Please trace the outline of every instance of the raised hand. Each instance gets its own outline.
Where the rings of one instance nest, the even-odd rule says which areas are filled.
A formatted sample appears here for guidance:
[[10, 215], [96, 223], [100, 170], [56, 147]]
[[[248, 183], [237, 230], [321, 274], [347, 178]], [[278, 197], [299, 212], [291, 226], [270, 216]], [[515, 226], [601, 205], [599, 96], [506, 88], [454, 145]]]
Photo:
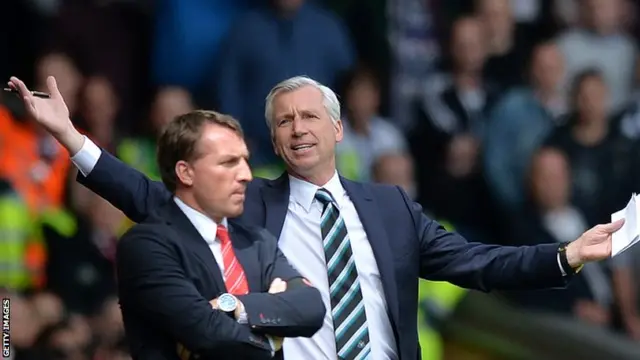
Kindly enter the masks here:
[[11, 77], [8, 86], [13, 89], [17, 90], [24, 104], [26, 110], [30, 117], [50, 133], [64, 146], [68, 149], [70, 153], [75, 154], [81, 147], [84, 141], [84, 137], [75, 129], [69, 117], [69, 110], [58, 88], [54, 77], [50, 76], [47, 79], [47, 87], [50, 94], [50, 99], [35, 97], [24, 83], [24, 82], [16, 77]]

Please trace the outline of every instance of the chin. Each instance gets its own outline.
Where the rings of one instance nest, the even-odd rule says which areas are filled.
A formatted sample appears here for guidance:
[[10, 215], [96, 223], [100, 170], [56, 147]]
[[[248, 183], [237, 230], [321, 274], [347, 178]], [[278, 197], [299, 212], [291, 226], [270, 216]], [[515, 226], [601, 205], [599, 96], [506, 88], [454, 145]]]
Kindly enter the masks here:
[[234, 207], [231, 209], [230, 209], [228, 217], [233, 218], [235, 218], [241, 216], [243, 212], [244, 208], [241, 204], [240, 206]]

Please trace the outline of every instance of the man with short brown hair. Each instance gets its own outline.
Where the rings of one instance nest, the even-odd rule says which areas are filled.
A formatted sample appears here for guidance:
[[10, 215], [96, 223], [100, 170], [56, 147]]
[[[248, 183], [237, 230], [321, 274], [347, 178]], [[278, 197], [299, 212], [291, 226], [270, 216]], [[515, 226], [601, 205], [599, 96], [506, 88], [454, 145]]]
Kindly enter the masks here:
[[[177, 353], [181, 359], [197, 358], [202, 359], [257, 359], [270, 358], [280, 349], [283, 337], [311, 337], [322, 325], [326, 310], [318, 290], [310, 286], [288, 262], [278, 248], [276, 239], [264, 228], [246, 225], [237, 220], [227, 220], [242, 215], [246, 188], [252, 177], [248, 162], [249, 153], [239, 123], [229, 116], [209, 111], [195, 111], [176, 117], [164, 130], [158, 142], [158, 161], [163, 181], [173, 200], [154, 208], [146, 218], [127, 232], [119, 242], [116, 256], [119, 294], [124, 323], [133, 359], [175, 359]], [[22, 82], [16, 82], [30, 114], [36, 118], [49, 111], [66, 111], [64, 103], [52, 77], [48, 79], [53, 101], [60, 100], [61, 107], [53, 108], [33, 97]]]

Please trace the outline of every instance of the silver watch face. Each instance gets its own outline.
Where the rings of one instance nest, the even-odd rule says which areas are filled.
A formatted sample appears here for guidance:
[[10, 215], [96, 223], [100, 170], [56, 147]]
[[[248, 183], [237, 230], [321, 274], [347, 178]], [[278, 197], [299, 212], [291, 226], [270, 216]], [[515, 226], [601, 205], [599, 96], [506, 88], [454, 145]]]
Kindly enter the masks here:
[[218, 297], [218, 306], [221, 311], [226, 312], [234, 312], [237, 306], [237, 299], [233, 295], [226, 293]]

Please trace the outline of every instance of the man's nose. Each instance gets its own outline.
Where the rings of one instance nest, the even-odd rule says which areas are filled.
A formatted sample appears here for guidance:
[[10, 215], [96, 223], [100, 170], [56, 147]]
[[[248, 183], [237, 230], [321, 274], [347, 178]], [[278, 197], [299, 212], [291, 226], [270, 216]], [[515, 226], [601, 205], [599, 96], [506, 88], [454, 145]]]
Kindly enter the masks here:
[[252, 174], [251, 169], [247, 161], [245, 160], [244, 160], [238, 173], [237, 179], [241, 182], [248, 182], [252, 180]]
[[305, 126], [302, 120], [299, 116], [296, 116], [293, 121], [292, 124], [292, 131], [294, 136], [298, 137], [304, 135], [307, 131]]

